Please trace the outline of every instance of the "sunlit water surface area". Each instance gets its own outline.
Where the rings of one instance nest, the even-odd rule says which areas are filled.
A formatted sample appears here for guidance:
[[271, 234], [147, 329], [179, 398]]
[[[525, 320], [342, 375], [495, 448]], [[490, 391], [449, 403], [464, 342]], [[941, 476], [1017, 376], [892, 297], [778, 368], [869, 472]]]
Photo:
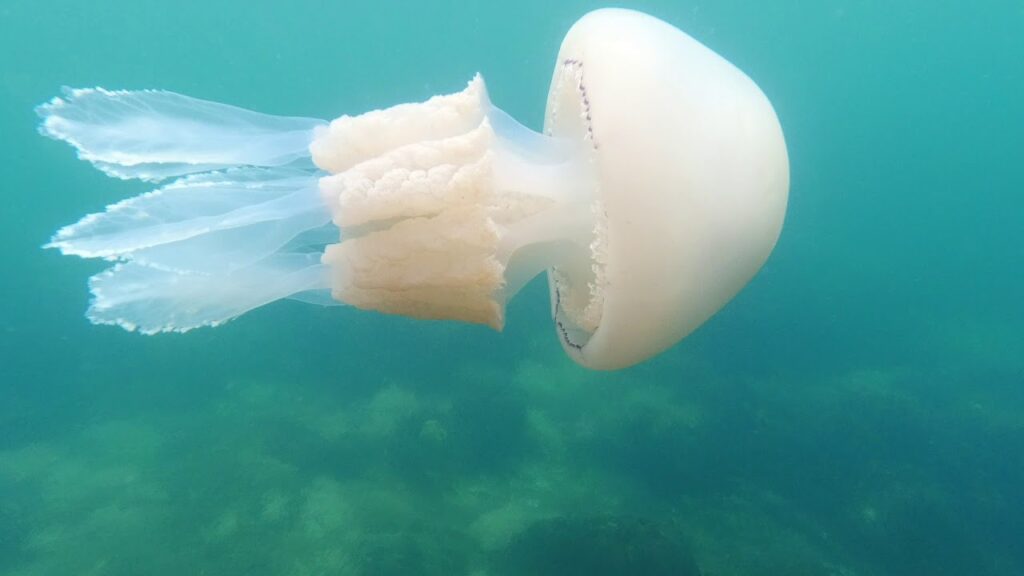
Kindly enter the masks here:
[[1018, 2], [652, 0], [619, 3], [670, 21], [750, 74], [772, 101], [785, 133], [793, 177], [785, 226], [772, 258], [738, 297], [682, 343], [650, 361], [618, 372], [586, 371], [564, 355], [551, 322], [546, 280], [538, 277], [510, 304], [504, 331], [282, 300], [215, 329], [150, 336], [87, 323], [88, 279], [105, 265], [41, 249], [58, 227], [148, 189], [144, 182], [111, 180], [38, 131], [34, 108], [69, 87], [160, 88], [269, 113], [327, 119], [460, 90], [480, 71], [497, 106], [539, 131], [558, 44], [573, 21], [602, 2], [419, 2], [90, 2], [5, 0], [0, 5], [0, 176], [3, 191], [0, 302], [0, 574], [13, 576], [354, 575], [1010, 576], [1024, 574], [1024, 109], [1024, 5]]

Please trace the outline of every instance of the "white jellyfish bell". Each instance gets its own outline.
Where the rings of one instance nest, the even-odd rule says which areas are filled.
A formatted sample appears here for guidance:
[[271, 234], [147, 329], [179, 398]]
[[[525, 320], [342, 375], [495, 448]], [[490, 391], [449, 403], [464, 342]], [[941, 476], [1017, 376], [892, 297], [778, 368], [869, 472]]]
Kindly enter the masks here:
[[558, 55], [549, 94], [543, 135], [527, 129], [492, 104], [480, 75], [459, 93], [333, 120], [275, 117], [161, 91], [71, 90], [39, 108], [43, 134], [71, 143], [83, 158], [111, 176], [171, 182], [59, 230], [48, 245], [68, 254], [109, 259], [117, 264], [92, 278], [89, 320], [151, 333], [217, 325], [282, 297], [341, 304], [419, 318], [462, 320], [502, 328], [506, 302], [532, 277], [547, 270], [556, 332], [566, 352], [581, 365], [597, 369], [619, 369], [651, 357], [685, 337], [729, 301], [763, 265], [780, 234], [788, 197], [788, 162], [782, 131], [768, 99], [743, 72], [681, 31], [653, 17], [629, 10], [605, 9], [586, 14], [567, 33]]

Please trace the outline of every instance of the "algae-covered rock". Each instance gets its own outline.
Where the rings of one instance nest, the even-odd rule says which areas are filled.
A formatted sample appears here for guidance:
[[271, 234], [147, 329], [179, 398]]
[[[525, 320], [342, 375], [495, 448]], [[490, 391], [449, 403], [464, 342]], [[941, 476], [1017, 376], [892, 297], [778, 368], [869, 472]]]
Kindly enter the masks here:
[[700, 571], [682, 535], [654, 521], [626, 516], [595, 516], [591, 517], [560, 517], [536, 522], [515, 538], [498, 556], [493, 571], [500, 576], [700, 576]]

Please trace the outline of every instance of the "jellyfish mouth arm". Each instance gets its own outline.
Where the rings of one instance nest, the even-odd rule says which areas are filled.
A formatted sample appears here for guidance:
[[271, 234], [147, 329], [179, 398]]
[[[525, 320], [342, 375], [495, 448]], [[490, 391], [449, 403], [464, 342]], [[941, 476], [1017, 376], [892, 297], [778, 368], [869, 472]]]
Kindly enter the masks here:
[[286, 297], [321, 302], [330, 285], [326, 267], [320, 261], [325, 245], [339, 238], [316, 184], [320, 174], [310, 162], [308, 149], [316, 127], [327, 123], [314, 119], [278, 117], [162, 91], [129, 92], [78, 88], [37, 108], [42, 133], [75, 146], [80, 156], [111, 176], [149, 180], [172, 179], [150, 192], [116, 203], [59, 230], [45, 247], [57, 249], [64, 254], [116, 262], [112, 267], [90, 278], [92, 301], [86, 315], [93, 323], [113, 324], [148, 334], [218, 325], [255, 308]]
[[129, 330], [149, 334], [164, 332], [186, 332], [199, 327], [216, 326], [277, 300], [328, 289], [329, 277], [318, 254], [278, 253], [236, 270], [212, 273], [164, 269], [130, 261], [124, 262], [90, 278], [89, 284], [93, 297], [86, 315], [92, 323], [116, 325]]
[[77, 150], [79, 156], [110, 176], [155, 181], [165, 178], [242, 166], [281, 167], [308, 157], [308, 147], [315, 129], [327, 123], [318, 119], [275, 116], [159, 90], [115, 91], [98, 88], [76, 89], [64, 88], [64, 95], [37, 107], [36, 111], [42, 120], [39, 131], [46, 136], [69, 143]]
[[331, 174], [320, 179], [320, 190], [336, 225], [342, 229], [342, 242], [327, 247], [323, 261], [331, 271], [333, 298], [358, 307], [419, 318], [453, 319], [503, 328], [505, 303], [533, 276], [562, 262], [570, 252], [587, 252], [593, 242], [595, 185], [586, 150], [530, 131], [490, 104], [481, 76], [477, 76], [459, 93], [436, 97], [419, 104], [407, 104], [354, 117], [344, 116], [319, 132], [311, 147], [314, 163]]
[[591, 261], [590, 252], [601, 229], [595, 182], [587, 149], [531, 131], [491, 104], [479, 75], [461, 92], [324, 123], [315, 119], [275, 117], [167, 92], [124, 92], [99, 89], [71, 90], [38, 108], [44, 134], [72, 144], [81, 157], [113, 177], [155, 180], [174, 178], [160, 188], [106, 208], [58, 231], [47, 245], [66, 254], [114, 261], [116, 265], [90, 279], [93, 300], [87, 315], [93, 321], [151, 333], [217, 325], [282, 297], [324, 303], [328, 292], [333, 302], [420, 318], [453, 319], [503, 328], [506, 303], [528, 280], [544, 270]]
[[215, 326], [276, 300], [302, 294], [310, 301], [310, 293], [330, 288], [328, 270], [320, 261], [325, 243], [336, 241], [339, 234], [319, 196], [316, 174], [285, 168], [236, 168], [229, 171], [183, 177], [151, 192], [111, 205], [103, 213], [91, 214], [57, 232], [47, 247], [56, 248], [65, 254], [109, 260], [118, 263], [89, 280], [93, 298], [86, 316], [94, 323], [117, 325], [147, 334], [162, 332], [183, 332], [202, 326]]

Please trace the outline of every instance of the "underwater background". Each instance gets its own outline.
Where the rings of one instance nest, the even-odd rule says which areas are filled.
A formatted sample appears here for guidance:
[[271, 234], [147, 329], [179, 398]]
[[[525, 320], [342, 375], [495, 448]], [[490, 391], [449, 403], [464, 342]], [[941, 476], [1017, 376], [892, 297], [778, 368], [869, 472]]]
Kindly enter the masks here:
[[146, 189], [144, 184], [108, 179], [60, 144], [37, 135], [34, 109], [62, 87], [162, 88], [275, 114], [329, 118], [455, 91], [480, 70], [497, 105], [538, 129], [559, 42], [573, 20], [602, 2], [519, 0], [515, 2], [143, 1], [0, 0], [0, 297], [0, 575], [600, 575], [811, 576], [1024, 575], [1024, 3], [1017, 0], [948, 1], [816, 0], [674, 0], [622, 2], [680, 27], [749, 73], [773, 101], [786, 134], [793, 174], [789, 210], [780, 242], [765, 268], [735, 300], [687, 340], [650, 362], [616, 373], [587, 372], [563, 356], [550, 323], [545, 281], [539, 278], [511, 303], [504, 334], [463, 324], [415, 321], [343, 308], [280, 302], [216, 329], [152, 337], [87, 324], [87, 277], [104, 266], [39, 249], [58, 227]]

